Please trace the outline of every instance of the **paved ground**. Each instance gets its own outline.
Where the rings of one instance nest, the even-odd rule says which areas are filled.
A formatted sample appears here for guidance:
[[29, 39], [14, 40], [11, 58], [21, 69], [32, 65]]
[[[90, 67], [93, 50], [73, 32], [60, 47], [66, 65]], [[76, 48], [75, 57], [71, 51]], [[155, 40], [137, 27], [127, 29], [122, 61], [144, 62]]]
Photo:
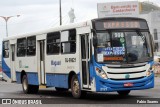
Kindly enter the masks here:
[[[108, 107], [112, 107], [114, 103], [115, 104], [117, 104], [113, 106], [121, 107], [136, 106], [140, 107], [139, 106], [143, 107], [143, 105], [142, 104], [138, 105], [133, 104], [129, 105], [129, 104], [124, 105], [120, 103], [122, 103], [129, 102], [137, 99], [146, 98], [160, 98], [160, 78], [155, 78], [155, 88], [147, 90], [144, 90], [132, 91], [128, 97], [121, 97], [115, 92], [103, 94], [103, 93], [96, 94], [94, 93], [88, 93], [86, 98], [82, 99], [73, 99], [71, 95], [71, 92], [58, 92], [53, 89], [55, 88], [41, 89], [40, 90], [38, 94], [25, 94], [23, 93], [21, 84], [20, 84], [5, 82], [0, 81], [0, 98], [52, 98], [51, 101], [52, 99], [54, 104], [55, 103], [61, 104], [60, 106], [67, 106], [62, 104], [65, 104], [66, 104], [74, 102], [74, 104], [79, 104], [84, 107], [93, 106], [106, 106], [107, 103], [108, 105], [109, 103]], [[156, 106], [160, 106], [158, 105], [153, 105]], [[146, 106], [150, 106], [152, 105], [148, 105]], [[104, 104], [106, 104], [105, 105], [101, 105]], [[35, 107], [37, 107], [36, 104]], [[79, 107], [77, 105], [75, 106]], [[3, 104], [2, 107], [4, 106]], [[0, 106], [1, 107], [1, 104]]]

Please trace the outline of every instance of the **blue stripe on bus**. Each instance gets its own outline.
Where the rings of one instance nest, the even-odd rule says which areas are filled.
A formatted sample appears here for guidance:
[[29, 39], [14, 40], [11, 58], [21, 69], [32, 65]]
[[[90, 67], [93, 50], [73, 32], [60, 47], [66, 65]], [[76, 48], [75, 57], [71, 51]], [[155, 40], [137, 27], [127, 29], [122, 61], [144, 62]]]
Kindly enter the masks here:
[[2, 71], [10, 78], [11, 78], [11, 74], [9, 66], [8, 66], [4, 60], [4, 58], [2, 58]]
[[27, 73], [28, 83], [32, 85], [39, 85], [38, 78], [38, 72], [25, 72]]
[[[68, 74], [58, 74], [46, 73], [46, 86], [53, 87], [67, 88], [69, 87], [68, 84]], [[38, 73], [36, 72], [26, 72], [28, 80], [28, 83], [31, 85], [39, 85], [38, 78]], [[21, 83], [21, 72], [18, 72], [17, 70], [16, 75], [17, 83]], [[80, 74], [81, 73], [77, 74], [78, 76], [79, 78], [80, 76]], [[80, 82], [80, 77], [79, 79]]]
[[153, 61], [148, 62], [150, 65], [151, 67], [156, 63]]
[[21, 84], [21, 72], [16, 72], [16, 82], [19, 84]]
[[[81, 84], [80, 73], [79, 71], [77, 74], [77, 75], [79, 83]], [[81, 88], [81, 85], [80, 86]]]
[[[38, 72], [26, 72], [28, 80], [28, 84], [31, 85], [39, 85], [38, 78]], [[17, 83], [21, 83], [21, 72], [16, 71], [16, 75]]]
[[46, 73], [46, 85], [49, 86], [57, 87], [64, 88], [68, 88], [68, 74], [54, 74]]
[[[106, 92], [118, 91], [123, 90], [137, 90], [146, 89], [153, 88], [154, 86], [154, 74], [150, 75], [152, 76], [141, 78], [143, 79], [129, 80], [119, 80], [115, 81], [117, 80], [112, 80], [108, 79], [106, 80], [101, 78], [97, 76], [96, 77], [96, 91], [99, 92], [105, 91]], [[124, 83], [133, 83], [133, 86], [131, 87], [124, 87]]]

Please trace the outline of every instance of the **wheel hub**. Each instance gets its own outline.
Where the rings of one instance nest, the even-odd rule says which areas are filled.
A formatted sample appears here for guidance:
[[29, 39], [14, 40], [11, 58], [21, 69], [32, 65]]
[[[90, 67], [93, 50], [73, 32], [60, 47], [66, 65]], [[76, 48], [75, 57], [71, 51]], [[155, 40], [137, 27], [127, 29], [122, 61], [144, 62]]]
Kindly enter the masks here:
[[78, 94], [79, 92], [79, 83], [77, 79], [75, 79], [75, 81], [73, 83], [73, 90], [75, 94]]
[[25, 78], [23, 81], [23, 86], [24, 90], [27, 90], [27, 82]]

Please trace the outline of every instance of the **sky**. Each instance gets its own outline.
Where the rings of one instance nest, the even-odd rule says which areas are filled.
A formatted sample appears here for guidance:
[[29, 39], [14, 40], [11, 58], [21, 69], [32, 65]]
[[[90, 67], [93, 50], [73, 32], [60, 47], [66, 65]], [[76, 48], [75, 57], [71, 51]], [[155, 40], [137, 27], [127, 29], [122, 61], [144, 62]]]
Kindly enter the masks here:
[[[0, 16], [14, 16], [16, 16], [9, 19], [8, 24], [8, 34], [9, 36], [13, 36], [28, 33], [35, 32], [58, 26], [59, 26], [59, 0], [0, 0]], [[62, 19], [63, 25], [69, 24], [69, 19], [68, 12], [69, 12], [72, 7], [73, 7], [76, 18], [75, 17], [75, 22], [80, 22], [91, 19], [96, 18], [97, 18], [97, 3], [115, 2], [126, 1], [134, 1], [132, 0], [61, 0], [62, 4]], [[6, 28], [4, 19], [0, 17], [0, 46], [1, 48], [2, 44], [1, 42], [4, 37], [6, 37]], [[146, 0], [155, 3], [159, 5], [160, 5], [160, 0]], [[15, 15], [20, 15], [20, 17], [16, 17], [17, 16]], [[145, 1], [143, 0], [137, 0], [140, 1]], [[1, 53], [1, 49], [0, 47], [0, 51]]]

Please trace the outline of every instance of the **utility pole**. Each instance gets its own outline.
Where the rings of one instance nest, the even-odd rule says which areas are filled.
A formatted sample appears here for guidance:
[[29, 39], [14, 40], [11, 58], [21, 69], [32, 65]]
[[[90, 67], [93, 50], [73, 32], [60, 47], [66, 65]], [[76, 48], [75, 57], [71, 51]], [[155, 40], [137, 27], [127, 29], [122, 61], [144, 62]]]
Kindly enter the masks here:
[[59, 5], [60, 17], [60, 25], [62, 25], [62, 17], [61, 4], [61, 0], [59, 0]]
[[6, 37], [8, 37], [8, 20], [13, 17], [19, 17], [21, 15], [18, 15], [14, 16], [6, 16], [8, 17], [4, 16], [0, 16], [0, 17], [4, 19], [6, 24]]

